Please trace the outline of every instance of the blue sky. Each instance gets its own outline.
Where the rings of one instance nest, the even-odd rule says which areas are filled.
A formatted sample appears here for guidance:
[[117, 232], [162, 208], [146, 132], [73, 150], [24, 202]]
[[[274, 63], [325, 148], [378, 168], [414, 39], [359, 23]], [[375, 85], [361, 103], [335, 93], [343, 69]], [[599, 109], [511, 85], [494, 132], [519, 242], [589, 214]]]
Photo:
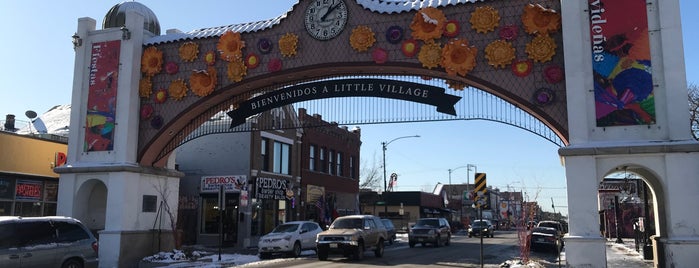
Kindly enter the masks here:
[[[362, 164], [371, 165], [374, 160], [380, 165], [382, 155], [381, 142], [404, 136], [418, 135], [422, 137], [397, 140], [389, 145], [386, 152], [387, 172], [399, 174], [397, 191], [431, 190], [437, 182], [448, 183], [448, 170], [469, 164], [475, 165], [478, 171], [487, 173], [488, 184], [503, 189], [509, 186], [517, 190], [524, 190], [532, 200], [537, 199], [545, 210], [551, 211], [551, 199], [556, 203], [556, 210], [567, 214], [565, 172], [557, 153], [558, 147], [540, 137], [518, 128], [498, 123], [472, 120], [464, 121], [400, 124], [362, 125]], [[26, 120], [25, 111], [32, 110], [42, 114], [55, 105], [70, 103], [74, 66], [74, 53], [70, 37], [77, 29], [78, 18], [90, 17], [96, 20], [99, 30], [105, 13], [120, 1], [90, 1], [86, 0], [48, 1], [26, 0], [22, 1], [0, 1], [0, 31], [5, 36], [0, 44], [0, 79], [3, 83], [0, 100], [0, 115], [15, 114], [18, 120]], [[296, 1], [285, 0], [229, 1], [168, 1], [140, 0], [158, 16], [162, 31], [176, 27], [183, 31], [273, 18], [289, 10]], [[699, 22], [690, 11], [699, 10], [699, 1], [680, 0], [684, 40], [684, 49], [688, 83], [699, 83], [699, 53], [696, 46], [699, 42], [699, 37], [688, 32], [699, 27]], [[466, 183], [467, 168], [460, 168], [451, 173], [452, 183]], [[469, 173], [473, 182], [473, 170]]]

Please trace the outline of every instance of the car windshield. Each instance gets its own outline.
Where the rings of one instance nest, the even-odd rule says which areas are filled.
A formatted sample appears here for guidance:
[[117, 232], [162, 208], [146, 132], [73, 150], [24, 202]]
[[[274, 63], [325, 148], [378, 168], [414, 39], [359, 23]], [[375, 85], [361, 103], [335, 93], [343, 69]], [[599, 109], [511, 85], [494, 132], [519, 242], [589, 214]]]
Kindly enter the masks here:
[[337, 219], [330, 227], [330, 229], [362, 229], [363, 227], [363, 221], [362, 219], [354, 218], [349, 218], [347, 219]]
[[559, 225], [557, 223], [549, 222], [540, 222], [537, 227], [547, 227], [552, 228], [559, 229]]
[[435, 219], [420, 219], [422, 220], [418, 220], [418, 221], [415, 225], [415, 227], [439, 227], [439, 220]]
[[300, 224], [280, 224], [282, 225], [278, 225], [272, 232], [273, 233], [282, 233], [293, 232], [297, 230], [299, 225]]
[[475, 221], [473, 225], [473, 226], [478, 227], [487, 227], [488, 223], [487, 225], [487, 222], [481, 221]]

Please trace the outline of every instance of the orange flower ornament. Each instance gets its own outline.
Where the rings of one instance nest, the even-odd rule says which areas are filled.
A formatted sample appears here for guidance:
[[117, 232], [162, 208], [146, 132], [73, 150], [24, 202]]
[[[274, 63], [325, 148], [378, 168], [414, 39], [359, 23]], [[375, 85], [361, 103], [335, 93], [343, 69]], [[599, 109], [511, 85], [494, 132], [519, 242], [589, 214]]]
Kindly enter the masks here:
[[412, 31], [411, 36], [415, 39], [426, 41], [441, 38], [442, 34], [443, 34], [446, 22], [446, 17], [441, 10], [433, 7], [427, 7], [419, 10], [416, 12], [410, 25]]
[[511, 63], [515, 58], [515, 49], [512, 44], [504, 40], [495, 40], [489, 44], [485, 49], [485, 56], [488, 61], [488, 63], [496, 68], [504, 68], [511, 64]]
[[536, 4], [529, 4], [524, 7], [524, 12], [521, 19], [525, 31], [530, 34], [546, 34], [554, 32], [560, 29], [561, 25], [561, 15], [554, 10], [544, 8], [543, 6]]
[[499, 24], [500, 20], [500, 16], [498, 10], [490, 6], [484, 6], [482, 7], [478, 7], [471, 15], [470, 22], [473, 28], [479, 33], [486, 33], [495, 29]]
[[555, 42], [552, 38], [545, 34], [541, 35], [537, 35], [531, 42], [527, 44], [525, 50], [528, 54], [528, 58], [533, 60], [536, 62], [545, 62], [550, 61], [555, 54], [555, 50], [557, 46]]
[[298, 40], [298, 36], [295, 34], [291, 33], [287, 33], [282, 36], [278, 41], [281, 54], [285, 57], [290, 57], [296, 55], [297, 49]]
[[202, 97], [206, 96], [212, 93], [216, 85], [217, 78], [217, 74], [216, 69], [212, 67], [208, 67], [207, 70], [194, 70], [190, 77], [190, 83], [191, 91], [196, 95]]
[[449, 75], [457, 75], [465, 76], [474, 68], [476, 64], [477, 48], [474, 46], [469, 46], [468, 40], [464, 39], [451, 39], [444, 47], [442, 51], [441, 64]]
[[423, 67], [430, 69], [434, 68], [439, 67], [442, 59], [442, 51], [441, 44], [437, 43], [433, 41], [431, 41], [421, 46], [418, 55], [418, 59], [422, 64]]
[[163, 53], [157, 48], [152, 46], [145, 49], [141, 60], [141, 71], [147, 76], [152, 76], [160, 72], [161, 72], [163, 63]]
[[234, 60], [242, 58], [242, 50], [245, 46], [245, 43], [242, 39], [240, 33], [230, 31], [226, 31], [220, 38], [217, 44], [217, 49], [220, 54], [222, 59], [229, 62]]
[[188, 89], [186, 84], [184, 80], [182, 79], [177, 79], [173, 81], [172, 81], [168, 89], [168, 93], [171, 98], [175, 100], [180, 100], [186, 96]]
[[367, 51], [376, 41], [374, 32], [369, 27], [364, 25], [360, 25], [353, 29], [350, 38], [350, 44], [356, 51], [360, 52]]

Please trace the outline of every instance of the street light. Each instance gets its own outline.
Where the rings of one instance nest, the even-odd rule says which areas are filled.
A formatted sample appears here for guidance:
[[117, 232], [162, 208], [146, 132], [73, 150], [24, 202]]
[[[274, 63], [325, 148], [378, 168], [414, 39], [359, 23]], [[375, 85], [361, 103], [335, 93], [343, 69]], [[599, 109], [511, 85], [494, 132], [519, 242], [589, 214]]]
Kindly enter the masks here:
[[476, 166], [472, 164], [467, 164], [467, 191], [470, 183], [470, 180], [469, 171], [471, 171], [471, 168], [474, 168], [474, 172], [477, 173], [477, 166]]
[[[397, 140], [407, 138], [418, 138], [421, 136], [417, 135], [413, 135], [415, 136], [404, 136], [396, 138], [387, 142], [382, 142], [383, 160], [383, 171], [384, 191], [384, 195], [387, 190], [386, 169], [386, 154], [387, 146], [391, 143]], [[386, 213], [387, 215], [387, 206], [386, 201], [384, 196], [385, 215]]]

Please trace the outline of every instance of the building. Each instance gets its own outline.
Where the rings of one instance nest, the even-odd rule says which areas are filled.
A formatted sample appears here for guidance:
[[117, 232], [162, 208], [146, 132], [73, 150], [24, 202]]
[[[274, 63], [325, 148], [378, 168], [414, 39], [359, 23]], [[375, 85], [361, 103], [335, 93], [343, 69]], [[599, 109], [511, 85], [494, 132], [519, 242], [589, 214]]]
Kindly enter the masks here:
[[303, 214], [300, 218], [315, 220], [323, 225], [330, 224], [332, 220], [338, 216], [355, 214], [359, 213], [358, 199], [359, 189], [359, 167], [361, 140], [361, 132], [358, 127], [350, 131], [345, 127], [339, 127], [335, 124], [324, 121], [321, 116], [317, 114], [309, 115], [305, 109], [301, 108], [298, 112], [299, 120], [304, 126], [302, 139], [301, 172], [301, 181]]

